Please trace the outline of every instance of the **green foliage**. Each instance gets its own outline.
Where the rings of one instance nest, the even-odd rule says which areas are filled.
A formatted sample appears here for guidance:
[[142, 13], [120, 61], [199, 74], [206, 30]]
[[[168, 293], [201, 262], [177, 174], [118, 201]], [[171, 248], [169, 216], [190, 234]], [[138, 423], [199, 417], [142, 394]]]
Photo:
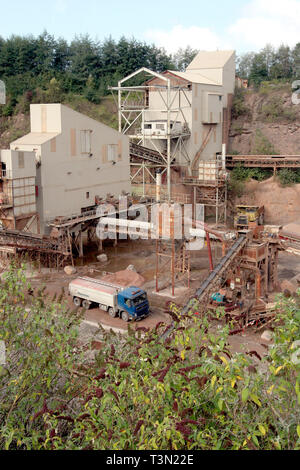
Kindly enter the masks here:
[[277, 176], [280, 182], [283, 186], [290, 186], [294, 184], [300, 184], [300, 171], [299, 169], [295, 169], [283, 168], [278, 171]]
[[251, 117], [251, 113], [250, 109], [245, 103], [245, 96], [247, 92], [245, 89], [236, 87], [233, 101], [232, 110], [232, 119], [236, 119], [241, 116], [246, 116]]
[[260, 129], [257, 129], [254, 140], [252, 152], [257, 155], [279, 155], [279, 152], [275, 149], [273, 145], [268, 139], [262, 132]]
[[238, 58], [238, 68], [237, 72], [240, 77], [245, 79], [249, 79], [250, 83], [256, 87], [259, 87], [262, 82], [275, 80], [285, 82], [299, 77], [300, 51], [300, 43], [297, 43], [293, 50], [287, 46], [281, 45], [276, 51], [269, 43], [260, 51], [256, 53], [246, 53]]
[[[72, 387], [74, 360], [74, 349], [77, 345], [77, 327], [79, 319], [78, 315], [68, 313], [66, 307], [59, 302], [52, 302], [47, 299], [42, 289], [33, 297], [30, 286], [27, 282], [23, 270], [12, 267], [4, 276], [0, 285], [0, 340], [4, 341], [6, 348], [6, 363], [0, 367], [0, 449], [29, 449], [38, 448], [38, 438], [44, 434], [43, 423], [37, 423], [34, 417], [47, 403], [51, 407], [60, 407], [67, 396], [67, 388]], [[80, 365], [81, 356], [75, 358]]]
[[265, 96], [267, 95], [274, 94], [274, 92], [281, 92], [279, 93], [285, 92], [290, 93], [291, 91], [291, 85], [289, 81], [276, 80], [274, 79], [275, 80], [265, 81], [261, 82], [258, 91], [260, 94]]
[[262, 181], [269, 178], [271, 176], [272, 172], [269, 170], [258, 168], [251, 168], [245, 167], [241, 164], [237, 166], [231, 171], [231, 180], [240, 181], [242, 182], [251, 179], [255, 179], [259, 181]]
[[[174, 305], [169, 307], [175, 324], [167, 339], [161, 339], [167, 325], [160, 324], [151, 332], [138, 327], [135, 331], [129, 327], [128, 336], [121, 338], [104, 332], [103, 347], [94, 364], [83, 368], [81, 356], [76, 353], [76, 325], [78, 318], [68, 314], [60, 304], [45, 303], [42, 293], [35, 297], [25, 298], [28, 286], [21, 270], [11, 269], [0, 289], [1, 339], [5, 341], [9, 357], [0, 374], [0, 446], [7, 449], [105, 449], [116, 450], [213, 449], [217, 450], [258, 449], [262, 450], [285, 449], [300, 449], [300, 380], [295, 341], [299, 340], [300, 314], [300, 295], [287, 299], [280, 297], [278, 302], [274, 343], [265, 359], [255, 365], [250, 354], [238, 353], [232, 354], [228, 347], [228, 337], [232, 324], [224, 324], [223, 316], [219, 314], [219, 329], [212, 329], [210, 315], [180, 315], [180, 309]], [[195, 303], [193, 311], [200, 307]]]
[[185, 71], [187, 67], [193, 60], [197, 54], [198, 50], [193, 49], [189, 46], [188, 46], [184, 49], [180, 48], [177, 52], [173, 57], [173, 61], [175, 66], [175, 69], [179, 71]]
[[[294, 341], [299, 338], [299, 307], [296, 302], [281, 300], [278, 313], [279, 329], [269, 356], [260, 366], [265, 373], [258, 372], [250, 357], [242, 353], [232, 356], [227, 345], [228, 341], [229, 325], [222, 327], [218, 333], [210, 333], [210, 319], [206, 316], [200, 319], [195, 315], [183, 316], [166, 343], [159, 338], [164, 329], [159, 328], [146, 334], [144, 338], [131, 332], [120, 357], [108, 343], [99, 356], [98, 363], [102, 370], [91, 382], [80, 409], [70, 415], [71, 420], [68, 435], [58, 433], [43, 446], [47, 449], [136, 449], [140, 450], [153, 449], [212, 449], [217, 450], [234, 449], [299, 449], [300, 439], [297, 432], [300, 416], [299, 402], [300, 398], [297, 365], [292, 361], [291, 347]], [[49, 413], [45, 413], [44, 419], [49, 429], [58, 429], [59, 420]]]
[[261, 117], [264, 121], [271, 122], [290, 121], [295, 121], [297, 117], [295, 109], [291, 107], [285, 107], [284, 105], [283, 98], [277, 95], [276, 95], [269, 98], [266, 103], [264, 103], [261, 109]]
[[229, 194], [233, 197], [240, 197], [243, 195], [244, 191], [244, 185], [243, 181], [235, 178], [231, 176], [228, 184], [228, 188]]
[[[88, 35], [76, 37], [69, 43], [62, 39], [57, 40], [46, 32], [37, 37], [29, 36], [28, 37], [12, 36], [8, 39], [0, 41], [0, 77], [5, 81], [8, 96], [18, 99], [27, 92], [31, 92], [35, 95], [35, 99], [50, 102], [62, 101], [66, 93], [82, 94], [92, 102], [98, 104], [101, 96], [108, 95], [107, 85], [116, 85], [119, 79], [144, 66], [159, 72], [168, 69], [174, 68], [172, 57], [165, 52], [165, 50], [133, 39], [128, 40], [123, 36], [118, 42], [109, 37], [101, 43], [93, 40]], [[178, 54], [178, 60], [182, 56]]]

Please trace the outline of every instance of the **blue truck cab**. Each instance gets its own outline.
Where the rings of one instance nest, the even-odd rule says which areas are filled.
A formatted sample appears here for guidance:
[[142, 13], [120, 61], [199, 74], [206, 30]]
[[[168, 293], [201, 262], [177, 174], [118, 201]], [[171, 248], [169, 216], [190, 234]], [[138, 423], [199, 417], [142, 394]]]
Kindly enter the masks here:
[[[139, 288], [135, 287], [129, 287], [118, 292], [117, 298], [119, 310], [123, 312], [128, 314], [128, 320], [139, 320], [149, 315], [149, 302], [147, 297], [147, 293], [143, 290]], [[123, 314], [122, 317], [125, 320], [126, 315]]]

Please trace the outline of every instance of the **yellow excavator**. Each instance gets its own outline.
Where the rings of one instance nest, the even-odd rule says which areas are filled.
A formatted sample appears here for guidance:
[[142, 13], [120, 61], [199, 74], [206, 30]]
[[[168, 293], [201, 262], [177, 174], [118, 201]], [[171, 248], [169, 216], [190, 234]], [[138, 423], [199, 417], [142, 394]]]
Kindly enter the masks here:
[[245, 229], [249, 229], [249, 223], [255, 223], [258, 225], [264, 225], [264, 206], [258, 207], [260, 206], [255, 206], [237, 205], [236, 208], [236, 214], [234, 218], [234, 227], [238, 230]]

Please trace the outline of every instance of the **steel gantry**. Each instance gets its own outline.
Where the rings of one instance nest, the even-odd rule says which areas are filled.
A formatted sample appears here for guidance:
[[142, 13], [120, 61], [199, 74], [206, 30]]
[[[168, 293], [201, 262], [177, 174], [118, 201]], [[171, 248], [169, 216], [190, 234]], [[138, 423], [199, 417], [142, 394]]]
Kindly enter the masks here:
[[[150, 175], [150, 181], [155, 181], [155, 169], [160, 168], [163, 174], [167, 173], [167, 198], [171, 200], [171, 167], [176, 165], [180, 154], [188, 166], [191, 162], [185, 143], [185, 139], [191, 136], [186, 115], [187, 109], [191, 109], [192, 104], [187, 94], [188, 88], [186, 84], [173, 85], [170, 77], [150, 70], [144, 67], [119, 81], [117, 87], [108, 87], [113, 92], [117, 92], [118, 98], [116, 102], [118, 109], [119, 132], [127, 135], [135, 145], [130, 146], [131, 165], [136, 170], [132, 178], [132, 184], [137, 176], [142, 177], [145, 186], [145, 174]], [[145, 122], [151, 120], [151, 115], [163, 115], [166, 126], [164, 132], [145, 131]], [[159, 107], [149, 109], [149, 95], [150, 91], [156, 91], [159, 98]], [[147, 80], [142, 80], [143, 84], [130, 86], [132, 80], [142, 73]], [[178, 129], [173, 124], [179, 119], [183, 125]]]

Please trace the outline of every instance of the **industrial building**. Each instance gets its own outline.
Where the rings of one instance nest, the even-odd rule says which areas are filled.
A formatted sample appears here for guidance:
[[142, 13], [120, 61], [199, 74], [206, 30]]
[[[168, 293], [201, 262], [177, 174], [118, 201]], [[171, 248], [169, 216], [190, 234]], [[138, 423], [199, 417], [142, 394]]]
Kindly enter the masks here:
[[49, 222], [58, 217], [67, 217], [84, 212], [95, 206], [96, 202], [106, 198], [108, 193], [117, 195], [130, 190], [129, 141], [128, 137], [103, 124], [60, 104], [33, 104], [30, 108], [31, 132], [23, 137], [12, 142], [9, 150], [1, 150], [1, 195], [0, 204], [2, 227], [45, 234], [50, 232]]
[[[111, 87], [112, 92], [118, 92], [119, 131], [131, 138], [130, 150], [132, 171], [131, 175], [133, 192], [139, 195], [148, 196], [155, 196], [156, 172], [160, 171], [162, 182], [160, 198], [183, 203], [201, 203], [208, 207], [214, 207], [217, 224], [220, 219], [226, 220], [225, 147], [228, 141], [232, 101], [235, 84], [235, 51], [216, 51], [214, 52], [200, 52], [187, 68], [186, 72], [181, 72], [168, 70], [159, 74], [144, 68], [139, 70], [120, 81], [117, 87]], [[140, 86], [141, 76], [147, 77]], [[132, 84], [135, 79], [137, 85]], [[223, 148], [223, 162], [221, 157]]]

